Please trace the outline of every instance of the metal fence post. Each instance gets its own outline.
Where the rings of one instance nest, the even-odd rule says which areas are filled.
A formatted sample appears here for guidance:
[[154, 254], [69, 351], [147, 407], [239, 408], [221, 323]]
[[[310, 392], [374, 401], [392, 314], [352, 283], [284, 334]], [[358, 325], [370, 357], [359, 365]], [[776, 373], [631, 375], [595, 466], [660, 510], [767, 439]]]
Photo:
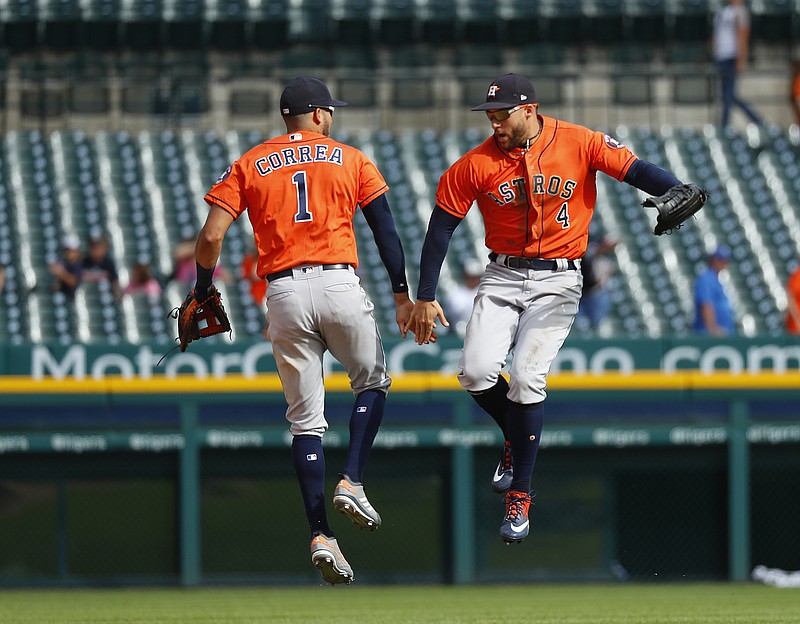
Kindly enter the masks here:
[[[450, 518], [453, 527], [451, 547], [452, 557], [452, 583], [457, 584], [469, 584], [475, 580], [476, 543], [474, 489], [473, 469], [474, 459], [473, 447], [466, 443], [460, 443], [456, 439], [451, 454], [451, 504], [452, 514]], [[454, 402], [454, 426], [458, 429], [470, 428], [470, 400], [466, 393]]]
[[179, 515], [180, 529], [179, 543], [180, 553], [180, 581], [183, 586], [192, 586], [199, 585], [201, 576], [200, 545], [200, 478], [199, 445], [197, 437], [198, 411], [196, 402], [185, 400], [180, 405], [181, 428], [184, 440], [184, 446], [180, 453], [179, 481], [180, 503]]
[[748, 410], [746, 401], [739, 399], [731, 401], [730, 410], [728, 461], [729, 530], [729, 580], [734, 581], [744, 581], [749, 579], [750, 555], [750, 463], [749, 444], [747, 438]]

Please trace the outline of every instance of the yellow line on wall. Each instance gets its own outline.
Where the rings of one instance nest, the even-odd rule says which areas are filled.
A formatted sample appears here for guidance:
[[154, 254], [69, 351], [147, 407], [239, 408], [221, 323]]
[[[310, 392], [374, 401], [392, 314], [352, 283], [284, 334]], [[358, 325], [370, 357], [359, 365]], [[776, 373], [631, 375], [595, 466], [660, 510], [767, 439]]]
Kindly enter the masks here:
[[[184, 376], [174, 378], [156, 377], [148, 379], [108, 376], [101, 379], [51, 379], [35, 380], [26, 376], [0, 376], [0, 394], [42, 395], [75, 394], [164, 394], [207, 393], [211, 394], [281, 392], [282, 388], [277, 373], [267, 373], [252, 378], [239, 375], [227, 375], [223, 378]], [[630, 374], [608, 372], [601, 375], [578, 375], [564, 371], [549, 378], [548, 389], [569, 391], [672, 390], [800, 390], [800, 370], [784, 373], [734, 374], [726, 372], [704, 374], [697, 371], [683, 371], [673, 374], [666, 374], [659, 371], [640, 371]], [[392, 392], [419, 392], [456, 391], [461, 389], [455, 374], [442, 374], [434, 372], [412, 372], [393, 375]], [[350, 392], [349, 380], [344, 373], [334, 373], [325, 378], [326, 389], [332, 392]]]

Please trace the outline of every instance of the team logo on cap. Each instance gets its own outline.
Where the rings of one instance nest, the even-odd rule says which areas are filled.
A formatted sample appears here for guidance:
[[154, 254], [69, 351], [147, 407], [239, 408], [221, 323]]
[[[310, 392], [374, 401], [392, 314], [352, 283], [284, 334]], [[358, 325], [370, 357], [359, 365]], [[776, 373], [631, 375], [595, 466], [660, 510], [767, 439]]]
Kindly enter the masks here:
[[498, 86], [494, 84], [491, 84], [488, 91], [487, 97], [496, 97], [498, 91], [500, 90]]

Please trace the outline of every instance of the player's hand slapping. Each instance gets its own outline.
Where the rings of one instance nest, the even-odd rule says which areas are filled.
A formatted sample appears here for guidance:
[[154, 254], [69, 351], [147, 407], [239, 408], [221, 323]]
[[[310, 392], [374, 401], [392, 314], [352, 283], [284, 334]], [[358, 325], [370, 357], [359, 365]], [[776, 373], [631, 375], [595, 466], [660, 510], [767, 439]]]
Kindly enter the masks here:
[[434, 330], [437, 326], [436, 321], [437, 317], [445, 328], [450, 326], [440, 305], [437, 300], [429, 301], [418, 300], [414, 305], [409, 318], [402, 331], [406, 332], [410, 330], [414, 333], [416, 342], [420, 345], [436, 342], [437, 336]]

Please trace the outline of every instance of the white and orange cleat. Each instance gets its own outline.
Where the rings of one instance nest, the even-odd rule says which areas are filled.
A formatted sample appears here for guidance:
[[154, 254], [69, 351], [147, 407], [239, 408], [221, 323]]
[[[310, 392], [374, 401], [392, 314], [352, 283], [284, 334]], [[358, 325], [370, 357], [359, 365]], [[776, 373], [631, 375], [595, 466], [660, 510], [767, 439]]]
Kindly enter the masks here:
[[348, 516], [354, 525], [374, 531], [380, 527], [382, 521], [380, 515], [372, 506], [366, 496], [363, 485], [352, 482], [344, 475], [335, 488], [333, 499], [333, 503], [336, 510]]

